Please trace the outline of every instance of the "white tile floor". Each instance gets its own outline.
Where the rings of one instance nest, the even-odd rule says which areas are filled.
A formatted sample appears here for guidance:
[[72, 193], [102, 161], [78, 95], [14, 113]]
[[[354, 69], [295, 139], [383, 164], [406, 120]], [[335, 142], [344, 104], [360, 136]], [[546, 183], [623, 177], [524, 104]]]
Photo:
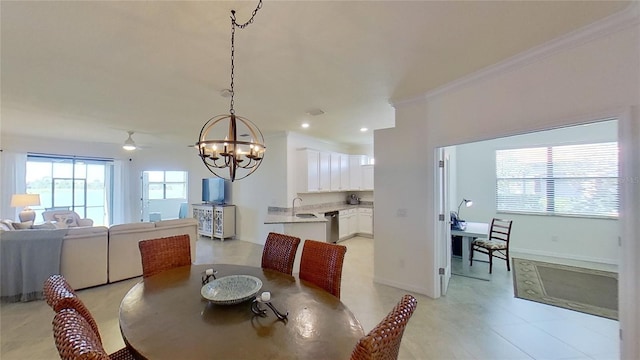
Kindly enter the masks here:
[[[402, 359], [619, 359], [618, 322], [524, 300], [514, 298], [511, 273], [507, 272], [503, 262], [497, 262], [490, 282], [456, 276], [452, 277], [448, 294], [443, 298], [435, 300], [416, 294], [418, 306], [404, 334], [400, 355]], [[342, 300], [353, 312], [367, 332], [389, 311], [406, 291], [372, 283], [373, 248], [371, 239], [355, 238], [340, 243], [348, 247], [343, 271]], [[54, 359], [58, 357], [52, 337], [51, 324], [53, 313], [43, 300], [27, 303], [3, 304], [0, 309], [0, 356], [1, 360], [20, 359]], [[79, 295], [92, 312], [99, 325], [105, 348], [112, 353], [124, 345], [118, 328], [118, 310], [120, 301], [124, 295], [139, 279], [132, 279], [117, 283], [79, 291]], [[204, 238], [197, 242], [197, 263], [233, 263], [260, 266], [262, 246], [238, 240], [221, 241]], [[474, 262], [474, 271], [487, 271], [488, 265]]]

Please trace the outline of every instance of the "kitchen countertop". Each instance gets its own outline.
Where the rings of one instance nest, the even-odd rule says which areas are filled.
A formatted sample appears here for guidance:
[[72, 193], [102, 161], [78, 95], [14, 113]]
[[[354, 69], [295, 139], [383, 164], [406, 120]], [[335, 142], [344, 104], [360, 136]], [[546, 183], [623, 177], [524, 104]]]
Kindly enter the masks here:
[[353, 205], [345, 203], [336, 203], [334, 204], [326, 204], [307, 206], [296, 207], [295, 214], [311, 213], [317, 216], [314, 218], [303, 218], [292, 216], [291, 209], [281, 208], [269, 208], [268, 213], [265, 219], [264, 224], [316, 223], [323, 223], [327, 222], [323, 214], [327, 212], [363, 208], [373, 208], [373, 204], [369, 203], [362, 203], [357, 205]]

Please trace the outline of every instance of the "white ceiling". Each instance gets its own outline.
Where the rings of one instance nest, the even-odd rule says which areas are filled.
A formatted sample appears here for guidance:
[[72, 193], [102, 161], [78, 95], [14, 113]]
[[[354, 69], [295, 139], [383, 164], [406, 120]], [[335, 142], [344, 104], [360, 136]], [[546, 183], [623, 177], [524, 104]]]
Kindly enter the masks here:
[[[380, 129], [394, 126], [394, 111], [389, 101], [415, 97], [624, 9], [630, 2], [603, 1], [266, 1], [251, 26], [236, 32], [235, 87], [235, 114], [251, 119], [266, 135], [280, 131], [294, 131], [346, 144], [371, 144], [373, 132], [361, 133], [359, 128]], [[236, 9], [239, 23], [248, 20], [257, 1], [183, 1], [4, 1], [0, 2], [1, 29], [1, 132], [122, 144], [129, 130], [135, 131], [134, 139], [141, 144], [195, 143], [202, 125], [212, 116], [229, 112], [229, 100], [218, 93], [230, 85], [230, 9]], [[322, 109], [326, 114], [313, 117], [305, 113], [312, 109]], [[299, 125], [307, 119], [312, 126], [304, 131]]]

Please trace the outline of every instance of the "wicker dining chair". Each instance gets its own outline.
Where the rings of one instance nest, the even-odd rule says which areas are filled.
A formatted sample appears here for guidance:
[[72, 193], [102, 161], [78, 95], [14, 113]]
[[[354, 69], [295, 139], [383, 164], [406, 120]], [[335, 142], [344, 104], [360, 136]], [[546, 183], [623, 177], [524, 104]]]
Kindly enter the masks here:
[[140, 241], [138, 244], [141, 255], [143, 272], [143, 277], [148, 277], [163, 271], [177, 267], [191, 265], [190, 238], [188, 234], [174, 236]]
[[407, 324], [415, 310], [417, 306], [417, 300], [412, 296], [407, 294], [403, 296], [396, 306], [392, 310], [379, 324], [366, 335], [360, 339], [351, 355], [351, 360], [384, 360], [397, 359], [403, 334]]
[[45, 282], [43, 288], [44, 296], [47, 303], [56, 313], [67, 308], [73, 308], [81, 315], [82, 315], [92, 328], [99, 340], [101, 340], [97, 323], [91, 313], [62, 275], [58, 274], [53, 274]]
[[292, 276], [293, 267], [298, 246], [301, 240], [300, 238], [288, 235], [278, 233], [270, 232], [267, 237], [263, 250], [261, 267], [262, 265], [262, 268], [275, 270]]
[[97, 360], [131, 360], [135, 359], [132, 353], [126, 348], [121, 349], [112, 354], [107, 354], [100, 339], [86, 320], [87, 319], [74, 309], [73, 308], [63, 309], [56, 313], [52, 322], [53, 328], [53, 337], [61, 359], [66, 360], [94, 359]]
[[301, 257], [299, 278], [303, 280], [308, 281], [324, 289], [338, 298], [340, 297], [342, 269], [345, 254], [347, 250], [346, 246], [312, 240], [305, 240]]
[[476, 239], [471, 243], [470, 260], [470, 266], [473, 266], [474, 252], [480, 252], [489, 256], [489, 274], [492, 274], [493, 258], [495, 257], [506, 261], [507, 270], [510, 271], [509, 248], [511, 230], [513, 221], [493, 218], [490, 227], [488, 239]]

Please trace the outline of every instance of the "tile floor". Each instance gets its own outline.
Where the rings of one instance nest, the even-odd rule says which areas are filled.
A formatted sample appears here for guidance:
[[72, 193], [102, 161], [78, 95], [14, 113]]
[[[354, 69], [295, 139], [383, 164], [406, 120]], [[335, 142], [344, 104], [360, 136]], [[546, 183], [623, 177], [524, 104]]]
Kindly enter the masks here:
[[[514, 298], [511, 275], [501, 263], [496, 263], [490, 282], [457, 276], [451, 278], [448, 294], [443, 298], [435, 300], [416, 294], [418, 307], [405, 331], [399, 357], [403, 359], [619, 359], [618, 322], [524, 300]], [[372, 283], [373, 248], [371, 239], [357, 237], [340, 243], [348, 247], [343, 271], [342, 300], [354, 313], [367, 332], [389, 311], [406, 291]], [[51, 321], [53, 313], [43, 300], [26, 303], [3, 304], [0, 310], [0, 359], [57, 359], [58, 355], [52, 338]], [[78, 294], [92, 312], [98, 323], [106, 350], [112, 352], [124, 346], [118, 327], [118, 310], [120, 301], [125, 294], [141, 278], [137, 278], [112, 284], [79, 291]], [[262, 246], [238, 240], [221, 241], [204, 238], [197, 242], [197, 263], [224, 263], [260, 265]], [[480, 271], [488, 269], [488, 264], [474, 263], [473, 270]]]

